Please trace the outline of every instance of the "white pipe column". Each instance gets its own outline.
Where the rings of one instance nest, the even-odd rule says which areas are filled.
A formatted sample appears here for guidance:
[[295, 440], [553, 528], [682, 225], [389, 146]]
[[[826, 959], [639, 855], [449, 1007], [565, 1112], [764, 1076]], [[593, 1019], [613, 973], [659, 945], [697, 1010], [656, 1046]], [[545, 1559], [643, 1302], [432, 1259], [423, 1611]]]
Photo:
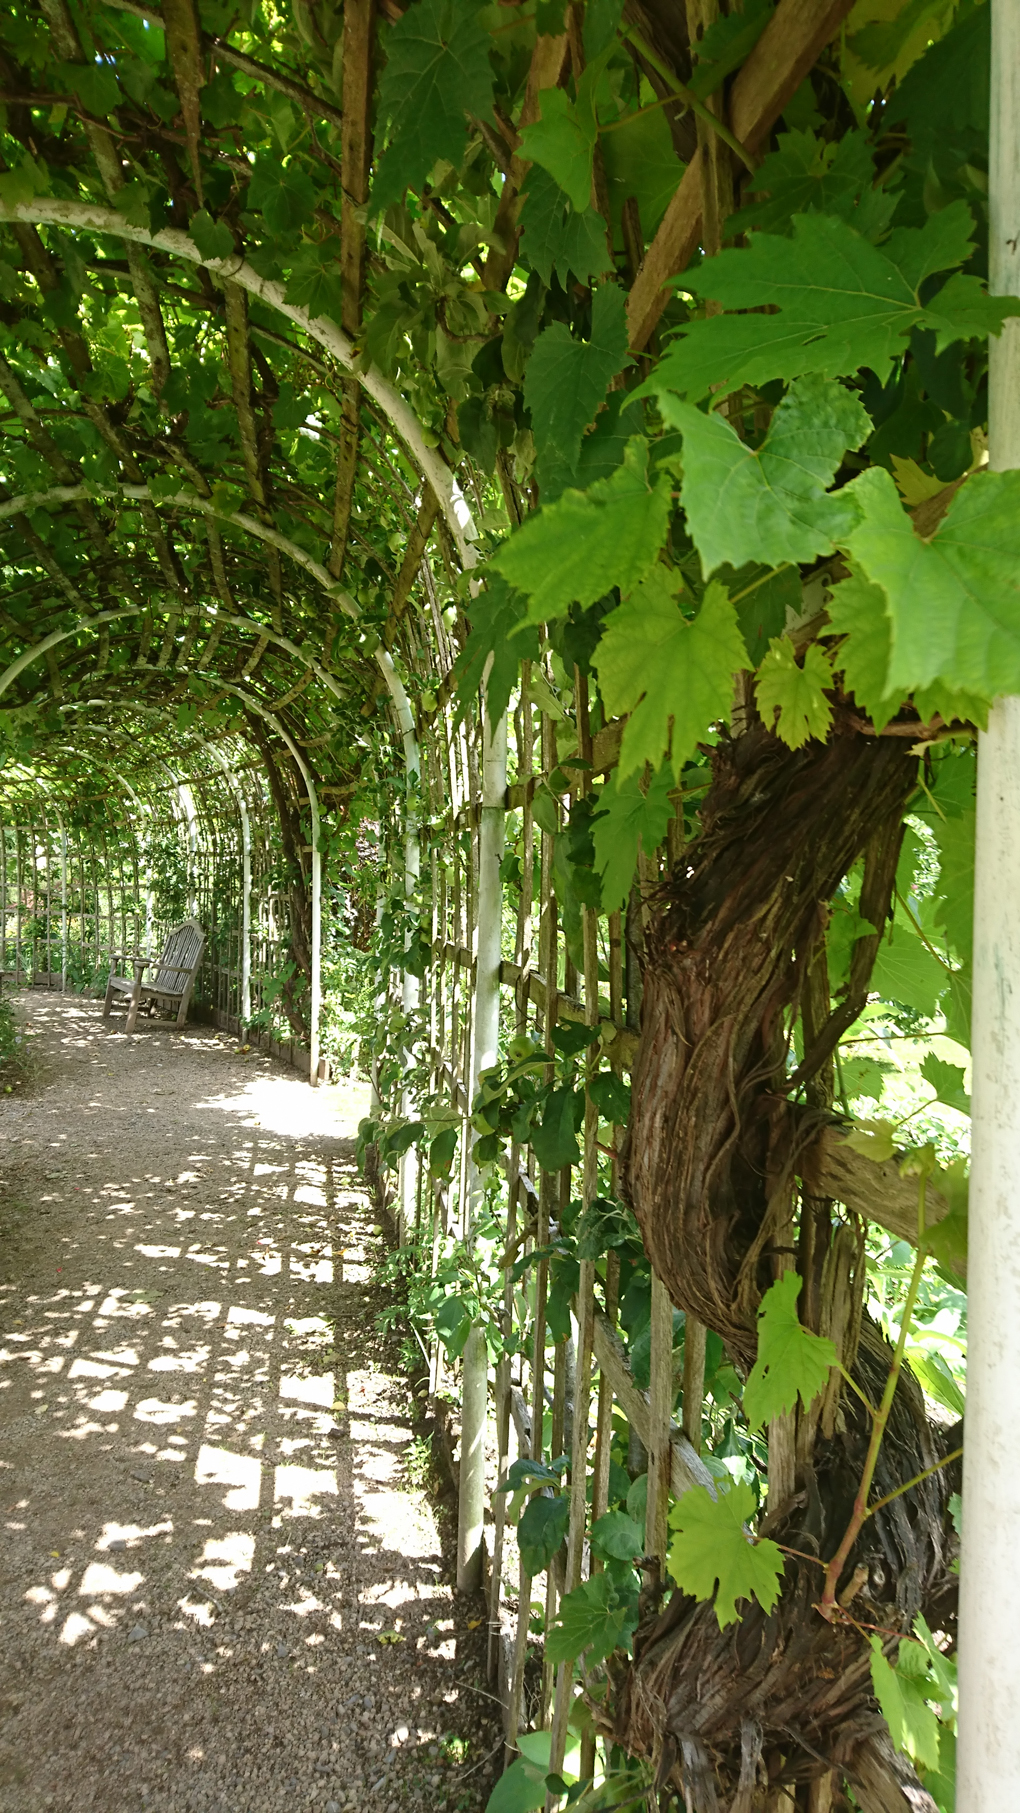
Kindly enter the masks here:
[[67, 984], [68, 944], [67, 887], [67, 834], [62, 818], [60, 820], [61, 925], [61, 992], [66, 994]]
[[[413, 902], [417, 893], [420, 874], [420, 754], [410, 702], [407, 693], [388, 652], [380, 648], [376, 654], [376, 659], [388, 687], [403, 748], [405, 773], [404, 868], [404, 896], [407, 903]], [[416, 1150], [412, 1147], [400, 1160], [398, 1191], [398, 1232], [401, 1245], [415, 1218], [418, 1183], [418, 1159]], [[403, 1012], [408, 1018], [417, 1012], [420, 1002], [420, 979], [405, 969], [402, 974], [401, 996]], [[410, 1119], [414, 1106], [408, 1091], [402, 1094], [401, 1113]], [[413, 1054], [407, 1050], [405, 1061]]]
[[[507, 721], [505, 715], [492, 727], [485, 704], [483, 683], [482, 741], [482, 792], [478, 852], [477, 909], [471, 1062], [468, 1083], [469, 1114], [481, 1072], [498, 1061], [502, 927], [502, 888], [500, 869], [504, 849], [507, 758]], [[481, 1585], [485, 1481], [485, 1439], [488, 1393], [488, 1354], [484, 1331], [476, 1325], [468, 1336], [462, 1359], [463, 1372], [456, 1584], [461, 1591], [477, 1591]], [[482, 1183], [472, 1163], [468, 1183], [469, 1240]]]
[[[959, 1813], [993, 1813], [1020, 1806], [1020, 1638], [1009, 1586], [1013, 1556], [1020, 1552], [1020, 1455], [1013, 1430], [1020, 1396], [1020, 1011], [1020, 697], [997, 699], [979, 742], [972, 1060], [973, 1133], [968, 1252], [968, 1372], [959, 1639], [960, 1693], [956, 1806]], [[990, 291], [1020, 297], [1020, 6], [1016, 0], [991, 0]], [[1020, 321], [1013, 319], [990, 342], [989, 463], [994, 470], [1020, 469]]]
[[242, 788], [221, 750], [214, 744], [207, 744], [208, 750], [222, 770], [238, 810], [242, 837], [241, 963], [239, 1013], [242, 1033], [249, 1023], [251, 1018], [251, 832], [250, 819]]

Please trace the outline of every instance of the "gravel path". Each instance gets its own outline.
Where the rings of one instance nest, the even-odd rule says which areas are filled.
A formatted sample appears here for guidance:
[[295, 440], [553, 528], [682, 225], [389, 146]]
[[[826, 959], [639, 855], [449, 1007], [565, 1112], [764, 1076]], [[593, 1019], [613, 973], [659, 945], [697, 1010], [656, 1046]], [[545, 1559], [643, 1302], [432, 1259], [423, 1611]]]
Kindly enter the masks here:
[[383, 1243], [354, 1170], [350, 1135], [366, 1107], [355, 1085], [312, 1093], [291, 1071], [206, 1029], [143, 1028], [130, 1039], [91, 1002], [24, 992], [18, 1000], [39, 1068], [29, 1094], [0, 1099], [0, 1500], [4, 1529], [0, 1599], [0, 1801], [5, 1813], [295, 1813], [295, 1809], [483, 1809], [500, 1734], [480, 1667], [479, 1607], [453, 1598], [435, 1514], [414, 1465], [409, 1388], [374, 1320], [382, 1300], [372, 1274]]

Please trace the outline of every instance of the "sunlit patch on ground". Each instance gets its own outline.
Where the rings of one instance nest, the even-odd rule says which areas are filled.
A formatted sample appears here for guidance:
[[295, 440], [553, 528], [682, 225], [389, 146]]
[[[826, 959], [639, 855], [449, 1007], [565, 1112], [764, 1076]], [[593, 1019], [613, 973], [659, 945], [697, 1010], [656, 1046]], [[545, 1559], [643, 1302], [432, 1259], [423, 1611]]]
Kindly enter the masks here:
[[428, 1759], [436, 1783], [416, 1765], [415, 1745], [478, 1713], [449, 1676], [456, 1642], [432, 1510], [402, 1470], [411, 1431], [404, 1384], [380, 1368], [380, 1341], [366, 1293], [378, 1240], [351, 1161], [351, 1135], [367, 1105], [360, 1085], [314, 1091], [264, 1059], [240, 1058], [232, 1043], [198, 1027], [181, 1036], [111, 1032], [92, 1003], [24, 996], [52, 1068], [36, 1098], [0, 1102], [0, 1166], [9, 1192], [0, 1209], [0, 1492], [7, 1570], [0, 1596], [3, 1641], [0, 1803], [5, 1813], [285, 1813], [297, 1807], [388, 1807], [392, 1786], [401, 1805], [444, 1806], [449, 1778], [439, 1751]]

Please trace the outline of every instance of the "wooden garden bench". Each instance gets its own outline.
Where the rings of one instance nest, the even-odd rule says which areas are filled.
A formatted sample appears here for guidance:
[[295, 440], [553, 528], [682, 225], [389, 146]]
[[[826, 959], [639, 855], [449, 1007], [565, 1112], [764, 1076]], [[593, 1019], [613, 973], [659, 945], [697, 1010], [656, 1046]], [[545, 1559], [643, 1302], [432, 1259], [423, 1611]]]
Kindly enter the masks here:
[[[102, 1017], [107, 1018], [115, 998], [128, 997], [126, 1032], [134, 1030], [140, 1006], [177, 1009], [176, 1024], [181, 1027], [185, 1023], [206, 936], [197, 919], [189, 919], [171, 930], [161, 954], [156, 959], [125, 953], [110, 953], [115, 966], [119, 962], [133, 964], [134, 975], [119, 975], [113, 966], [109, 975]], [[155, 968], [155, 977], [150, 983], [144, 980], [145, 970]]]

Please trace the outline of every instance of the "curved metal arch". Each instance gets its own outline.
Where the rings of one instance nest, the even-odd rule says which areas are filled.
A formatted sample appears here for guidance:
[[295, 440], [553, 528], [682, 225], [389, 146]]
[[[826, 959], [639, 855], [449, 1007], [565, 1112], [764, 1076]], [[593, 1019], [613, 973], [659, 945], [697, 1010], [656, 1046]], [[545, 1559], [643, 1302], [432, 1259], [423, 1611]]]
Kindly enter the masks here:
[[203, 256], [189, 235], [178, 229], [165, 228], [153, 233], [134, 225], [113, 209], [77, 202], [42, 197], [16, 204], [0, 202], [0, 224], [58, 225], [74, 230], [96, 232], [143, 245], [206, 268], [241, 287], [287, 318], [331, 353], [378, 403], [436, 495], [465, 570], [476, 565], [472, 516], [453, 473], [427, 443], [421, 423], [399, 392], [375, 370], [361, 368], [350, 340], [332, 320], [324, 316], [311, 319], [306, 308], [286, 301], [283, 284], [261, 277], [239, 253], [224, 259]]

